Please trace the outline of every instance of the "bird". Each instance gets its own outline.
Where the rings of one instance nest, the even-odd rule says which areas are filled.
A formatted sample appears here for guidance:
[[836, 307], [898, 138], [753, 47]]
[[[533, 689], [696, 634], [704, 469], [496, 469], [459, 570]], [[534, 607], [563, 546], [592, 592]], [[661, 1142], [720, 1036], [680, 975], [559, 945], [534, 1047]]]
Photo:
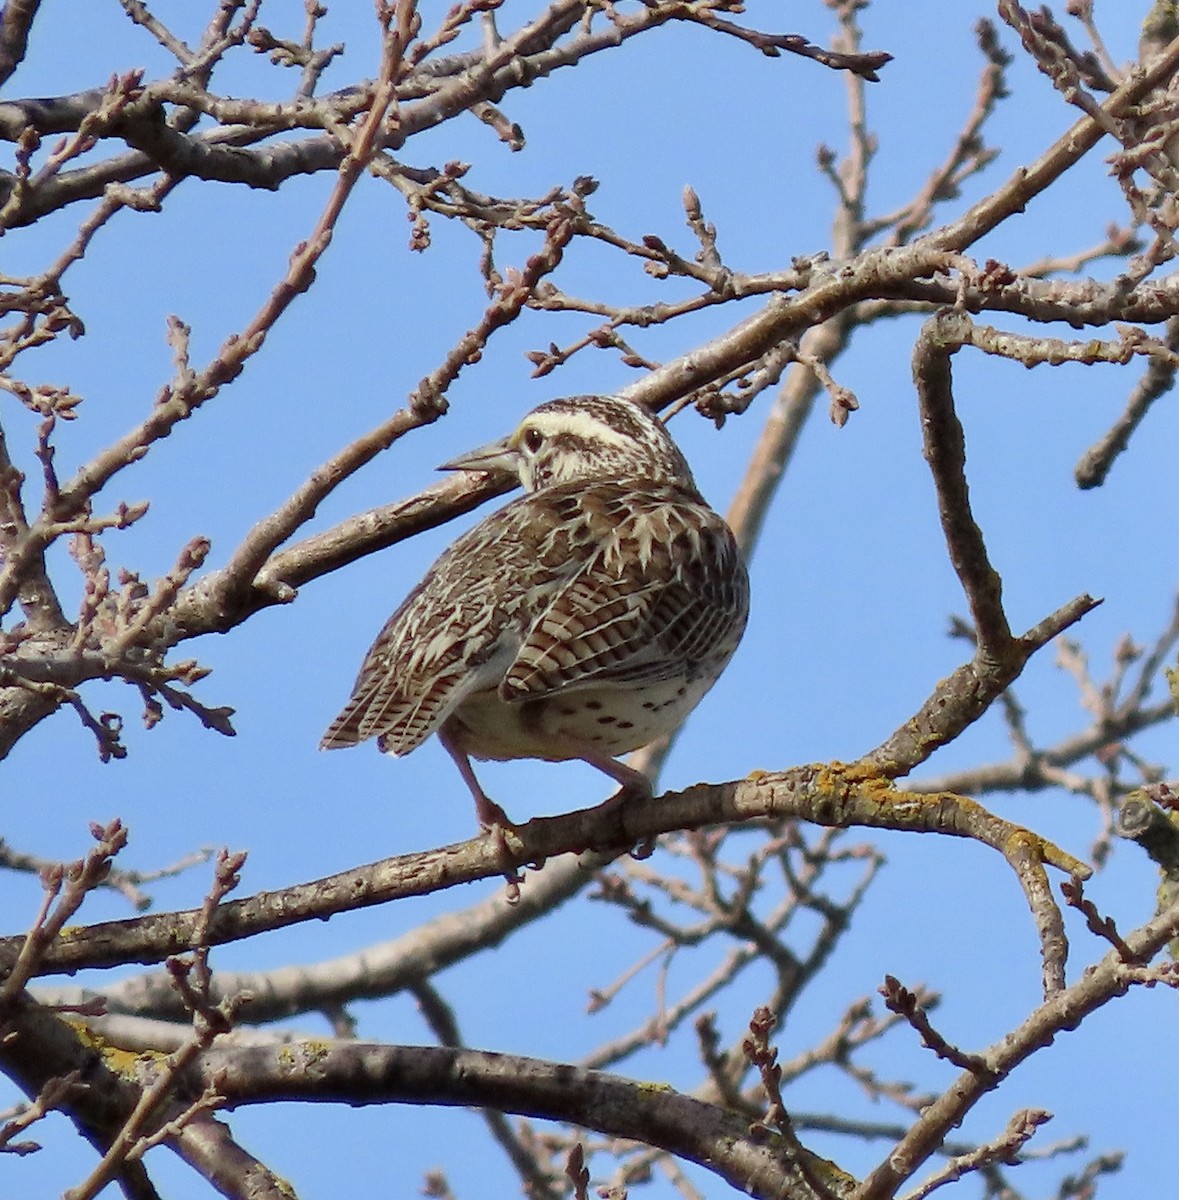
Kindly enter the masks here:
[[616, 758], [675, 730], [715, 682], [739, 645], [749, 613], [749, 582], [744, 559], [729, 525], [703, 500], [684, 455], [653, 412], [627, 397], [588, 395], [552, 399], [531, 411], [511, 435], [445, 463], [438, 469], [486, 472], [518, 480], [525, 494], [487, 516], [448, 547], [382, 628], [363, 661], [349, 701], [322, 737], [321, 748], [334, 750], [376, 738], [380, 751], [405, 756], [436, 733], [471, 793], [483, 829], [514, 829], [504, 810], [485, 793], [470, 760], [584, 760], [621, 785], [599, 808], [652, 797], [651, 781]]

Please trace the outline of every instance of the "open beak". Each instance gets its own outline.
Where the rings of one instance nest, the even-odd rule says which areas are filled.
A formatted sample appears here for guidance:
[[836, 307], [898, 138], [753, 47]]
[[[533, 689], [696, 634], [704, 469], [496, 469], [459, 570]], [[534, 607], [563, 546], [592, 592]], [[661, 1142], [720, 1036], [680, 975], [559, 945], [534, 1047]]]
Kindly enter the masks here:
[[509, 438], [505, 438], [459, 456], [439, 466], [437, 470], [460, 470], [479, 471], [508, 475], [518, 479], [519, 453]]

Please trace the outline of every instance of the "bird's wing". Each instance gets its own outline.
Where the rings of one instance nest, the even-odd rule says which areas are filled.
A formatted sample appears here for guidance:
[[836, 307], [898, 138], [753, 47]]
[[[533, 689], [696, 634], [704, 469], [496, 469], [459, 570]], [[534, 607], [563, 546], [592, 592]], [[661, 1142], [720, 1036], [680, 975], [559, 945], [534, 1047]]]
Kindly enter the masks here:
[[428, 738], [468, 694], [496, 686], [517, 654], [532, 614], [543, 607], [571, 570], [569, 555], [560, 552], [538, 553], [537, 541], [547, 530], [544, 511], [538, 513], [531, 495], [498, 510], [451, 544], [385, 625], [366, 655], [347, 705], [326, 731], [320, 746], [326, 749], [345, 747], [376, 736], [382, 749], [398, 755], [409, 753]]
[[480, 634], [472, 609], [479, 604], [478, 589], [472, 588], [465, 593], [466, 601], [440, 607], [437, 592], [427, 586], [432, 581], [429, 575], [384, 626], [364, 660], [349, 701], [325, 733], [320, 748], [331, 749], [355, 744], [377, 736], [382, 749], [399, 755], [407, 753], [427, 739], [465, 695], [479, 686], [482, 670], [490, 666], [493, 686], [510, 662], [515, 646], [499, 647], [499, 632], [485, 624]]
[[562, 689], [602, 683], [641, 683], [692, 675], [697, 665], [724, 647], [726, 659], [743, 632], [747, 603], [747, 577], [734, 538], [722, 519], [702, 504], [668, 503], [657, 495], [627, 498], [610, 533], [584, 567], [561, 587], [532, 624], [499, 690], [506, 700], [535, 699]]

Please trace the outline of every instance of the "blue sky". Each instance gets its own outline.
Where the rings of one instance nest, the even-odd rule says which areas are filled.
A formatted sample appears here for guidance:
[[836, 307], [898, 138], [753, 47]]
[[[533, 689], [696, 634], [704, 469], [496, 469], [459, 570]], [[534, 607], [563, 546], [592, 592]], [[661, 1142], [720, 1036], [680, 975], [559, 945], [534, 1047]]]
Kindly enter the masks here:
[[[91, 703], [124, 713], [129, 758], [104, 766], [71, 712], [58, 713], [26, 736], [3, 766], [3, 838], [20, 849], [68, 859], [86, 850], [88, 821], [123, 817], [133, 835], [122, 865], [151, 870], [204, 845], [249, 849], [242, 892], [278, 887], [381, 857], [459, 840], [474, 832], [469, 797], [437, 743], [394, 763], [368, 747], [325, 756], [315, 749], [380, 624], [456, 531], [452, 525], [365, 560], [305, 588], [296, 603], [186, 648], [214, 669], [197, 694], [236, 709], [236, 739], [218, 738], [181, 713], [144, 732], [135, 695], [115, 684], [88, 688]], [[965, 652], [943, 632], [964, 603], [944, 551], [920, 441], [909, 363], [917, 322], [898, 319], [861, 333], [834, 372], [862, 403], [844, 430], [815, 418], [773, 505], [753, 571], [753, 614], [744, 646], [667, 762], [667, 788], [865, 752], [905, 719]], [[732, 267], [771, 270], [829, 245], [832, 193], [814, 166], [817, 143], [846, 148], [845, 81], [837, 74], [792, 56], [775, 61], [705, 31], [666, 29], [508, 97], [503, 107], [529, 140], [513, 155], [474, 119], [453, 122], [406, 147], [406, 162], [471, 161], [475, 189], [524, 196], [589, 173], [602, 182], [591, 211], [630, 237], [653, 232], [690, 254], [680, 194], [691, 183]], [[391, 413], [483, 311], [476, 238], [433, 217], [431, 250], [414, 256], [401, 198], [371, 178], [358, 187], [310, 294], [299, 298], [240, 380], [105, 491], [104, 501], [151, 499], [148, 518], [105, 542], [110, 562], [152, 576], [168, 569], [189, 537], [210, 536], [213, 566], [319, 462]], [[1036, 369], [961, 354], [954, 369], [976, 512], [1004, 581], [1013, 623], [1028, 626], [1081, 590], [1106, 598], [1079, 631], [1101, 676], [1123, 632], [1147, 642], [1167, 622], [1174, 595], [1173, 405], [1160, 404], [1102, 489], [1081, 494], [1071, 482], [1074, 462], [1118, 414], [1141, 367]], [[62, 427], [57, 460], [63, 475], [142, 416], [171, 371], [164, 319], [173, 312], [190, 324], [198, 364], [254, 313], [315, 221], [334, 181], [326, 175], [294, 180], [275, 195], [222, 185], [181, 185], [160, 215], [122, 215], [105, 230], [65, 286], [88, 336], [33, 352], [17, 363], [28, 382], [67, 383], [86, 398], [77, 423]], [[1033, 930], [1013, 875], [983, 848], [925, 838], [852, 835], [882, 846], [890, 861], [841, 952], [778, 1037], [787, 1058], [890, 973], [943, 991], [939, 1022], [949, 1037], [975, 1049], [1019, 1022], [1037, 1000], [1039, 970]], [[1176, 1048], [1172, 997], [1159, 990], [1127, 997], [1031, 1063], [977, 1110], [964, 1137], [995, 1136], [1018, 1106], [1056, 1111], [1042, 1142], [1090, 1131], [1094, 1150], [1130, 1149], [1126, 1168], [1101, 1186], [1103, 1200], [1149, 1194], [1168, 1146], [1162, 1092]], [[584, 900], [439, 979], [471, 1045], [551, 1057], [575, 1056], [629, 1027], [650, 1009], [652, 978], [644, 975], [603, 1015], [583, 1016], [587, 989], [605, 984], [647, 945], [619, 916]], [[339, 1163], [350, 1162], [356, 1194], [413, 1195], [426, 1168], [443, 1164], [459, 1197], [517, 1194], [474, 1114], [397, 1109], [325, 1110], [287, 1106], [232, 1117], [240, 1138], [311, 1200], [339, 1195]], [[897, 56], [868, 91], [869, 121], [880, 137], [869, 205], [889, 212], [921, 186], [968, 114], [980, 65], [970, 29], [987, 6], [914, 2], [865, 12], [865, 45]], [[583, 353], [555, 375], [534, 381], [524, 351], [577, 337], [587, 320], [527, 313], [450, 389], [451, 415], [381, 456], [322, 505], [315, 530], [430, 483], [434, 465], [511, 429], [524, 412], [554, 395], [618, 389], [634, 376], [608, 352]], [[9, 84], [9, 95], [49, 94], [101, 85], [113, 70], [167, 70], [161, 52], [110, 3], [78, 21], [64, 0], [46, 0], [26, 65]], [[1125, 211], [1099, 153], [976, 250], [1014, 264], [1094, 244]], [[342, 955], [487, 895], [492, 883], [216, 950], [214, 968], [262, 967]], [[989, 131], [1003, 155], [948, 213], [993, 187], [1055, 139], [1075, 119], [1006, 33], [1013, 93]], [[601, 777], [588, 768], [520, 763], [480, 767], [488, 789], [518, 818], [582, 806], [603, 797]], [[688, 412], [671, 426], [714, 505], [727, 505], [771, 398], [719, 433]], [[598, 246], [577, 246], [556, 278], [568, 292], [636, 303], [683, 294]], [[990, 806], [1084, 855], [1099, 827], [1091, 805], [1061, 794], [989, 798]], [[7, 1195], [53, 1196], [85, 1174], [91, 1158], [54, 1119], [47, 1153], [0, 1165]], [[1045, 652], [1018, 685], [1034, 736], [1047, 742], [1085, 724], [1074, 687]], [[1123, 846], [1088, 893], [1128, 929], [1153, 911], [1155, 875], [1136, 847]], [[369, 6], [337, 7], [324, 32], [350, 48], [327, 87], [373, 70], [376, 46]], [[39, 268], [69, 236], [78, 212], [5, 236], [0, 269], [11, 275]], [[410, 999], [356, 1005], [360, 1037], [410, 1042], [431, 1040]], [[830, 41], [827, 7], [750, 1], [747, 23]], [[634, 339], [650, 358], [669, 359], [738, 319], [730, 308]], [[901, 1031], [870, 1052], [876, 1064], [936, 1088], [951, 1077]], [[930, 763], [935, 772], [1008, 756], [1000, 722], [992, 715]], [[699, 1076], [688, 1031], [633, 1070], [689, 1088]], [[787, 1098], [799, 1109], [864, 1112], [866, 1103], [841, 1080], [817, 1079]], [[1116, 60], [1132, 56], [1143, 3], [1098, 6]], [[7, 933], [24, 928], [40, 901], [36, 881], [0, 876]], [[157, 910], [199, 904], [208, 876], [199, 869], [154, 887]], [[159, 1150], [149, 1159], [173, 1200], [210, 1194]], [[8, 397], [3, 416], [13, 454], [27, 465], [35, 427]], [[215, 82], [231, 95], [290, 83], [252, 64]], [[1029, 1195], [1048, 1194], [1062, 1168], [1027, 1166], [1014, 1179]], [[814, 1147], [861, 1171], [877, 1151], [814, 1138]], [[303, 6], [285, 2], [263, 17], [278, 32], [297, 37]], [[78, 602], [78, 576], [63, 551], [52, 564], [68, 607]], [[759, 998], [756, 982], [724, 1008], [729, 1037]], [[1073, 922], [1074, 972], [1104, 951]], [[521, 264], [536, 244], [526, 235], [500, 244], [499, 265]], [[85, 920], [129, 915], [119, 898], [93, 896]], [[1148, 758], [1170, 761], [1171, 729], [1141, 739]], [[502, 27], [537, 5], [507, 3]], [[167, 4], [183, 33], [191, 5]]]

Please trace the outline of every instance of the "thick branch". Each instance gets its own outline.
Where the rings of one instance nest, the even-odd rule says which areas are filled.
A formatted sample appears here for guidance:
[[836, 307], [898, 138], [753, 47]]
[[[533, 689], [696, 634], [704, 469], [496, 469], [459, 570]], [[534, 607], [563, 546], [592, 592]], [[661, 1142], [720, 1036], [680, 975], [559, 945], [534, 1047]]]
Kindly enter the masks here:
[[1001, 662], [981, 652], [938, 684], [917, 714], [903, 724], [883, 743], [864, 758], [863, 763], [891, 777], [903, 776], [930, 757], [935, 750], [948, 743], [982, 715], [998, 697], [1018, 676], [1032, 655], [1098, 605], [1100, 601], [1084, 594], [1069, 602], [1014, 641], [1007, 657]]
[[813, 1198], [817, 1194], [807, 1182], [811, 1170], [837, 1184], [848, 1180], [830, 1164], [803, 1151], [806, 1167], [801, 1172], [781, 1140], [753, 1137], [747, 1118], [718, 1106], [704, 1103], [670, 1089], [601, 1072], [519, 1056], [441, 1047], [386, 1046], [361, 1043], [318, 1043], [208, 1051], [201, 1064], [201, 1081], [215, 1081], [232, 1105], [290, 1100], [356, 1104], [401, 1103], [481, 1107], [570, 1123], [655, 1146], [705, 1166], [744, 1194], [775, 1200]]
[[[588, 855], [555, 859], [529, 878], [516, 903], [507, 904], [499, 890], [472, 905], [442, 914], [387, 942], [367, 945], [363, 951], [308, 965], [282, 967], [263, 972], [219, 970], [213, 978], [212, 995], [216, 1001], [248, 991], [253, 998], [241, 1019], [259, 1025], [301, 1012], [326, 1010], [350, 1001], [385, 997], [405, 990], [479, 951], [497, 947], [533, 921], [546, 916], [594, 882], [598, 871], [618, 855]], [[158, 972], [113, 983], [103, 988], [106, 1011], [112, 1014], [147, 1014], [176, 1021], [185, 1019], [184, 1009], [166, 973]], [[94, 995], [89, 989], [43, 987], [36, 990], [37, 1000], [47, 1004], [83, 1004]]]
[[970, 321], [962, 315], [942, 312], [928, 322], [918, 340], [914, 355], [913, 373], [919, 399], [924, 455], [933, 475], [938, 497], [939, 514], [951, 561], [965, 592], [973, 619], [980, 656], [1002, 664], [1012, 656], [1013, 640], [1002, 602], [1002, 583], [988, 556], [982, 532], [972, 516], [965, 470], [965, 435], [954, 406], [950, 362], [967, 337], [957, 327]]
[[[1090, 872], [1084, 863], [1033, 834], [995, 816], [965, 797], [899, 792], [863, 767], [819, 764], [722, 784], [702, 784], [646, 802], [606, 809], [593, 808], [530, 821], [506, 839], [489, 835], [443, 848], [396, 857], [305, 884], [222, 904], [209, 921], [208, 944], [212, 946], [246, 938], [260, 932], [415, 895], [424, 895], [466, 882], [502, 876], [554, 856], [587, 847], [598, 851], [625, 850], [675, 829], [691, 829], [756, 819], [793, 817], [835, 827], [859, 826], [939, 833], [978, 840], [1002, 853], [1022, 875], [1027, 857], [1085, 878]], [[121, 964], [156, 962], [199, 945], [200, 910], [190, 912], [153, 914], [76, 929], [70, 937], [46, 948], [37, 962], [39, 974]], [[0, 939], [0, 963], [9, 968], [24, 939]]]
[[[986, 1070], [964, 1072], [923, 1114], [853, 1196], [853, 1200], [890, 1200], [898, 1189], [940, 1145], [980, 1098], [997, 1087], [1014, 1069], [1061, 1034], [1076, 1028], [1086, 1017], [1111, 1000], [1121, 996], [1134, 982], [1145, 981], [1138, 968], [1123, 961], [1117, 951], [1112, 951], [1095, 966], [1088, 969], [1079, 982], [1058, 993], [1035, 1011], [1020, 1027], [980, 1054]], [[1150, 961], [1179, 931], [1179, 903], [1174, 904], [1147, 924], [1126, 937], [1129, 948], [1141, 962]]]
[[0, 86], [7, 82], [23, 59], [27, 49], [28, 35], [40, 5], [40, 0], [6, 0], [0, 13]]

